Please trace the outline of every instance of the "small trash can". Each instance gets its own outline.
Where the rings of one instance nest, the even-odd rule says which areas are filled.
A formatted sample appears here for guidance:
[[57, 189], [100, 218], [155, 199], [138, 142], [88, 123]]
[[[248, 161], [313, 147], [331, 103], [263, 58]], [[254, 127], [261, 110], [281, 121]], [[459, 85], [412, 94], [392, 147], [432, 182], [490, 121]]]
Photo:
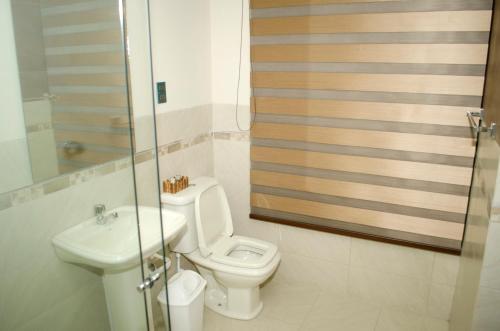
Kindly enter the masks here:
[[[174, 275], [168, 282], [168, 293], [171, 329], [173, 331], [202, 331], [203, 327], [204, 293], [204, 289], [207, 282], [196, 272], [189, 270], [182, 270]], [[165, 323], [167, 323], [168, 317], [166, 295], [166, 290], [164, 287], [157, 298], [161, 306]]]

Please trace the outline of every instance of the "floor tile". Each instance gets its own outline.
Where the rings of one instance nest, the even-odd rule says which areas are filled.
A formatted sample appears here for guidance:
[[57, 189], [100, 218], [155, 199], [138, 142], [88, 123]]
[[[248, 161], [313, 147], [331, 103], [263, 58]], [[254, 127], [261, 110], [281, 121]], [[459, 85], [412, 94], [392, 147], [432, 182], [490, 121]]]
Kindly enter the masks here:
[[303, 286], [293, 285], [273, 281], [263, 287], [261, 293], [264, 304], [264, 309], [258, 317], [249, 321], [244, 321], [227, 318], [205, 308], [204, 331], [338, 331], [445, 331], [449, 329], [447, 321], [428, 317], [409, 311], [396, 308], [388, 308], [352, 295], [320, 290], [313, 286]]
[[380, 313], [380, 308], [367, 302], [356, 299], [346, 295], [340, 295], [324, 292], [310, 311], [301, 327], [301, 330], [314, 331], [330, 330], [355, 331], [374, 330]]
[[390, 309], [382, 309], [381, 313], [378, 320], [375, 331], [425, 331], [424, 316], [408, 312]]
[[298, 331], [300, 326], [286, 323], [275, 319], [269, 318], [261, 314], [256, 318], [249, 321], [245, 321], [228, 318], [218, 314], [208, 309], [205, 309], [204, 331], [235, 331], [233, 330], [242, 331]]
[[448, 331], [449, 329], [449, 324], [447, 321], [428, 317], [424, 321], [425, 331]]
[[266, 317], [276, 319], [290, 324], [299, 325], [303, 322], [307, 314], [316, 302], [321, 292], [316, 287], [300, 286], [293, 286], [279, 283], [271, 283], [262, 289], [261, 295], [264, 303], [264, 307], [261, 314]]

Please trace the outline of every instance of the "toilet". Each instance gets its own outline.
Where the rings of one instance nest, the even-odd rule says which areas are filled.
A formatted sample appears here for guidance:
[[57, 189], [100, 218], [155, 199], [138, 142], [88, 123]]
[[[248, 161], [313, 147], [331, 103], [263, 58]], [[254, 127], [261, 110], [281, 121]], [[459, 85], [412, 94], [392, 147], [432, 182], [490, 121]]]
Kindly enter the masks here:
[[213, 177], [199, 177], [191, 182], [188, 188], [175, 194], [162, 193], [162, 207], [184, 214], [187, 221], [187, 225], [183, 233], [170, 243], [171, 250], [182, 254], [195, 265], [200, 273], [207, 282], [207, 288], [205, 294], [205, 305], [217, 313], [233, 318], [247, 320], [255, 318], [263, 308], [259, 286], [269, 278], [277, 268], [280, 261], [280, 255], [275, 244], [253, 238], [233, 235], [233, 224], [227, 198], [223, 189]]

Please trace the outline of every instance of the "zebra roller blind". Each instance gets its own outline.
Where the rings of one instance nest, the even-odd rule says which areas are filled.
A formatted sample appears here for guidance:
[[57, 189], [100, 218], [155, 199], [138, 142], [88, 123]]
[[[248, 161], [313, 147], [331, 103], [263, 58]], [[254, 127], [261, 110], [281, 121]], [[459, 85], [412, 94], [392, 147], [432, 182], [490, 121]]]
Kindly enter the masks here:
[[461, 247], [476, 143], [465, 113], [481, 107], [490, 25], [492, 0], [416, 0], [412, 1], [356, 0], [252, 0], [251, 7], [252, 104], [256, 114], [256, 122], [252, 130], [251, 206], [252, 218], [281, 222], [335, 232], [345, 232], [425, 247], [457, 251]]

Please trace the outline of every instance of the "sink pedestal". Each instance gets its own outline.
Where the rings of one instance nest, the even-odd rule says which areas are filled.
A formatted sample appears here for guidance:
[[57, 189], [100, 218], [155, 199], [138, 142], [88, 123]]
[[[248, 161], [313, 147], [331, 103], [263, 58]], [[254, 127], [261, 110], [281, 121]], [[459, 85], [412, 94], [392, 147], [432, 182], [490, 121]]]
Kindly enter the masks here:
[[[133, 331], [146, 330], [147, 327], [144, 294], [136, 290], [136, 286], [141, 282], [142, 276], [140, 265], [128, 270], [119, 270], [114, 272], [106, 270], [102, 278], [104, 287], [110, 325], [112, 331]], [[151, 306], [149, 298], [146, 301], [146, 306], [151, 317]]]

